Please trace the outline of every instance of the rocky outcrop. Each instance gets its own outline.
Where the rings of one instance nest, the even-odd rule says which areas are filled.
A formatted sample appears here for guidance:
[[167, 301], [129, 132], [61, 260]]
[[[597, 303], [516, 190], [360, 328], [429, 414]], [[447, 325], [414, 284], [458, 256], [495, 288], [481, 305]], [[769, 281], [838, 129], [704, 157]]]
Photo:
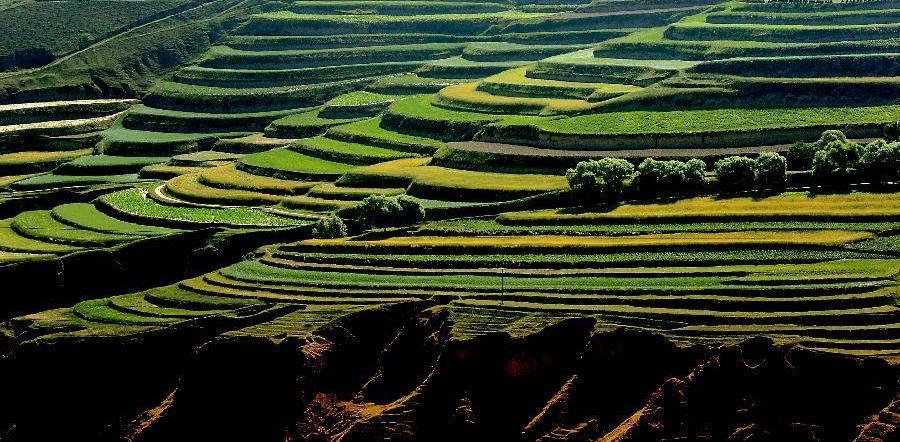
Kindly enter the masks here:
[[[857, 423], [863, 421], [869, 410], [881, 407], [894, 396], [897, 370], [873, 359], [862, 361], [850, 358], [819, 354], [798, 348], [780, 349], [765, 340], [751, 340], [736, 346], [722, 348], [700, 364], [686, 377], [669, 379], [652, 394], [645, 405], [604, 439], [610, 441], [685, 440], [732, 440], [736, 441], [779, 440], [802, 441], [853, 440]], [[891, 440], [875, 438], [870, 440]]]
[[686, 345], [649, 332], [599, 327], [592, 318], [563, 319], [522, 337], [498, 332], [463, 338], [456, 336], [448, 306], [422, 301], [367, 308], [341, 317], [306, 334], [269, 336], [221, 333], [237, 324], [183, 330], [179, 336], [146, 336], [136, 341], [81, 341], [63, 345], [14, 347], [4, 364], [6, 378], [21, 380], [4, 404], [3, 423], [12, 430], [7, 440], [49, 440], [62, 435], [98, 440], [163, 441], [184, 440], [253, 441], [451, 441], [468, 440], [579, 441], [762, 440], [781, 441], [896, 441], [898, 418], [897, 368], [880, 359], [830, 355], [756, 338], [732, 345]]

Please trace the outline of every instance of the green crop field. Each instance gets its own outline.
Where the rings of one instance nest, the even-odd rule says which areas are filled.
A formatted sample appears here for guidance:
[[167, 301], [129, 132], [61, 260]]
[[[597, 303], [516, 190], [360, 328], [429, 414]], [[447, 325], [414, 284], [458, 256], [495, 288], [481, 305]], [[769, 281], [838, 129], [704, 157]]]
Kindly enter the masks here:
[[677, 440], [892, 441], [900, 435], [900, 11], [900, 0], [519, 0], [209, 0], [0, 0], [0, 240], [0, 278], [6, 286], [0, 305], [0, 440], [246, 441], [369, 440], [673, 441]]

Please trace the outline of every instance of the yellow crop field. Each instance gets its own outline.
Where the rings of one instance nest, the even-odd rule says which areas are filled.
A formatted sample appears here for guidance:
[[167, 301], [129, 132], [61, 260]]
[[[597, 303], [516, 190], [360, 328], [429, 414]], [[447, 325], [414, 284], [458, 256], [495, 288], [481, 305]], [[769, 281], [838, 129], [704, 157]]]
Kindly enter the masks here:
[[641, 247], [694, 246], [809, 246], [836, 246], [873, 237], [872, 233], [826, 230], [822, 231], [790, 232], [770, 231], [703, 233], [683, 233], [639, 235], [623, 237], [606, 237], [596, 236], [586, 237], [555, 235], [513, 236], [500, 236], [484, 237], [480, 236], [456, 237], [426, 236], [395, 237], [378, 241], [337, 239], [333, 240], [305, 240], [300, 245], [350, 249], [359, 248], [398, 249], [433, 248], [450, 248], [465, 249], [469, 248], [524, 249], [558, 249], [562, 250], [613, 249]]
[[203, 170], [200, 174], [199, 179], [201, 183], [211, 186], [228, 189], [241, 189], [267, 193], [286, 194], [300, 194], [321, 183], [313, 182], [279, 179], [265, 176], [255, 175], [239, 170], [233, 165], [226, 165]]
[[822, 195], [808, 195], [804, 193], [788, 193], [781, 195], [764, 198], [738, 198], [720, 199], [709, 197], [702, 197], [680, 200], [668, 203], [634, 204], [623, 204], [607, 212], [586, 211], [582, 212], [571, 212], [566, 209], [541, 210], [509, 213], [502, 214], [498, 219], [509, 223], [526, 222], [564, 222], [568, 223], [577, 222], [589, 223], [616, 220], [660, 220], [691, 217], [704, 218], [751, 217], [765, 218], [790, 217], [815, 219], [824, 217], [835, 218], [887, 217], [900, 215], [900, 194], [883, 194], [861, 193]]
[[554, 191], [569, 188], [565, 177], [552, 175], [524, 174], [511, 174], [460, 170], [428, 165], [430, 158], [412, 158], [386, 162], [354, 169], [347, 175], [365, 177], [375, 179], [379, 177], [390, 179], [408, 179], [424, 185], [449, 188], [472, 189], [482, 189], [486, 191]]
[[472, 82], [448, 87], [441, 90], [437, 96], [437, 103], [453, 107], [460, 107], [477, 111], [511, 113], [516, 112], [547, 115], [585, 111], [595, 107], [595, 104], [583, 100], [550, 98], [511, 97], [490, 94], [478, 90], [479, 82]]
[[527, 67], [521, 67], [508, 70], [486, 78], [484, 82], [544, 87], [569, 88], [582, 88], [589, 87], [607, 93], [624, 93], [636, 91], [642, 89], [641, 87], [625, 84], [603, 83], [589, 83], [544, 79], [540, 79], [527, 77]]

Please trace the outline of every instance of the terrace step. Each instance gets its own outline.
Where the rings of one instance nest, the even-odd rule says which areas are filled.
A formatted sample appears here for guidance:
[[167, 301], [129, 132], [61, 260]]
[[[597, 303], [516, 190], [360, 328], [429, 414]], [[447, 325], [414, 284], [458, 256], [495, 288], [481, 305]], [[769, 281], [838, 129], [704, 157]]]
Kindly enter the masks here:
[[330, 49], [250, 51], [235, 49], [224, 46], [213, 46], [198, 65], [207, 68], [250, 69], [250, 70], [315, 68], [365, 64], [373, 62], [405, 62], [442, 59], [460, 54], [466, 45], [458, 43], [428, 43], [418, 44], [383, 46], [351, 47]]
[[255, 113], [259, 112], [285, 110], [317, 106], [334, 97], [362, 87], [370, 80], [366, 79], [358, 79], [317, 84], [313, 85], [258, 88], [227, 88], [191, 85], [171, 82], [162, 82], [149, 91], [143, 103], [151, 108], [181, 111], [190, 111], [225, 114], [239, 112]]
[[381, 119], [377, 117], [371, 119], [330, 127], [324, 136], [335, 140], [372, 146], [399, 151], [427, 155], [432, 154], [444, 144], [440, 140], [403, 134], [385, 129], [380, 126]]
[[35, 191], [66, 188], [80, 188], [111, 184], [131, 184], [145, 181], [136, 174], [104, 175], [59, 175], [50, 173], [31, 176], [14, 182], [8, 185], [12, 189], [20, 191]]
[[79, 303], [74, 306], [72, 311], [77, 317], [90, 322], [104, 324], [134, 326], [159, 326], [171, 324], [177, 321], [177, 319], [145, 316], [120, 311], [111, 307], [107, 299], [97, 299], [99, 300], [84, 301]]
[[[272, 254], [258, 259], [262, 263], [288, 269], [309, 270], [321, 270], [338, 272], [398, 275], [422, 275], [461, 274], [542, 278], [558, 276], [607, 276], [621, 278], [643, 278], [657, 276], [677, 276], [681, 277], [702, 276], [742, 277], [750, 274], [750, 268], [734, 269], [700, 266], [679, 268], [675, 267], [659, 268], [650, 267], [624, 268], [609, 267], [601, 268], [505, 268], [493, 267], [471, 268], [433, 267], [423, 268], [353, 264], [327, 263], [304, 261], [303, 254], [285, 253], [279, 248]], [[335, 259], [340, 259], [340, 255], [336, 255]]]
[[289, 145], [296, 140], [288, 138], [269, 138], [262, 134], [254, 134], [244, 137], [218, 140], [214, 145], [213, 151], [242, 154], [255, 153]]
[[343, 304], [378, 304], [416, 300], [420, 299], [416, 297], [393, 293], [364, 293], [352, 294], [348, 293], [310, 290], [282, 290], [277, 287], [273, 287], [233, 284], [213, 274], [208, 274], [201, 279], [185, 280], [178, 286], [184, 290], [208, 296], [229, 297], [244, 299], [254, 299], [305, 304], [324, 304], [328, 305]]
[[316, 181], [305, 181], [287, 180], [255, 175], [239, 170], [233, 165], [225, 165], [208, 169], [200, 172], [198, 179], [200, 183], [213, 188], [252, 191], [276, 195], [293, 195], [304, 194], [314, 187], [323, 183]]
[[281, 200], [280, 207], [290, 210], [302, 210], [314, 212], [330, 212], [346, 208], [352, 206], [354, 202], [333, 198], [320, 198], [312, 196], [293, 196]]
[[147, 299], [142, 293], [137, 294], [121, 295], [108, 298], [109, 306], [113, 309], [128, 314], [139, 316], [155, 318], [192, 319], [204, 316], [224, 313], [228, 310], [204, 310], [200, 311], [182, 308], [165, 307], [154, 304]]
[[264, 336], [293, 336], [304, 337], [308, 336], [320, 328], [343, 316], [368, 306], [362, 305], [319, 305], [313, 304], [266, 322], [255, 324], [245, 328], [231, 331], [224, 334], [231, 336], [235, 335]]
[[311, 188], [308, 194], [311, 197], [334, 200], [349, 201], [360, 201], [371, 195], [395, 196], [405, 194], [406, 188], [373, 188], [351, 187], [337, 186], [330, 183], [324, 183]]
[[888, 324], [845, 326], [803, 326], [786, 324], [781, 326], [756, 326], [752, 325], [740, 326], [688, 326], [672, 331], [675, 336], [696, 337], [700, 336], [713, 338], [730, 336], [739, 337], [756, 335], [777, 336], [781, 335], [792, 336], [800, 336], [836, 339], [900, 339], [900, 324]]
[[[601, 317], [605, 314], [621, 315], [626, 314], [634, 316], [682, 322], [689, 325], [760, 324], [845, 325], [857, 325], [894, 324], [900, 321], [900, 310], [893, 306], [884, 306], [855, 309], [827, 310], [800, 312], [722, 312], [702, 310], [690, 310], [621, 306], [612, 306], [588, 305], [581, 306], [518, 302], [505, 302], [502, 307], [514, 310], [592, 315], [597, 315]], [[455, 304], [467, 306], [501, 308], [498, 302], [467, 299], [454, 301]]]
[[115, 120], [119, 117], [119, 113], [97, 117], [52, 121], [44, 121], [12, 125], [0, 126], [0, 143], [5, 143], [21, 144], [22, 140], [34, 137], [53, 137], [91, 133], [103, 130], [111, 126]]
[[549, 269], [554, 271], [572, 268], [582, 270], [586, 269], [706, 266], [725, 265], [806, 264], [838, 259], [882, 257], [857, 255], [853, 252], [831, 251], [802, 252], [759, 249], [755, 250], [721, 251], [708, 253], [702, 252], [672, 252], [668, 253], [646, 252], [581, 256], [576, 260], [563, 254], [523, 255], [512, 255], [500, 253], [482, 254], [477, 256], [452, 254], [448, 255], [396, 254], [383, 254], [348, 252], [325, 253], [285, 245], [272, 252], [274, 258], [295, 261], [358, 266], [403, 267], [414, 269], [429, 269], [456, 268], [469, 270], [478, 268], [531, 269]]
[[327, 66], [300, 68], [258, 69], [215, 68], [197, 66], [189, 66], [181, 69], [176, 73], [174, 78], [177, 82], [191, 85], [226, 88], [240, 88], [249, 87], [253, 88], [276, 87], [295, 85], [311, 85], [343, 80], [354, 80], [401, 73], [412, 72], [426, 64], [429, 60], [411, 60], [413, 61], [380, 62], [352, 65]]
[[139, 101], [134, 99], [89, 99], [85, 100], [74, 100], [39, 102], [7, 104], [0, 105], [0, 126], [6, 126], [33, 123], [44, 121], [81, 119], [105, 116], [118, 113], [125, 110]]
[[538, 278], [509, 276], [504, 280], [495, 276], [460, 273], [413, 275], [398, 275], [361, 272], [337, 272], [296, 269], [273, 263], [255, 261], [240, 263], [220, 271], [225, 277], [245, 283], [282, 286], [301, 285], [337, 289], [379, 288], [383, 289], [440, 291], [476, 294], [486, 297], [498, 296], [503, 289], [510, 296], [526, 296], [542, 293], [559, 301], [569, 298], [574, 302], [588, 302], [592, 299], [634, 299], [637, 303], [643, 297], [677, 303], [688, 299], [701, 299], [714, 304], [717, 299], [729, 301], [735, 304], [760, 302], [773, 304], [822, 300], [829, 304], [835, 300], [850, 300], [859, 296], [860, 302], [889, 303], [894, 290], [883, 283], [827, 284], [775, 287], [723, 287], [724, 279], [715, 275], [680, 277], [676, 275], [649, 275], [640, 279], [634, 278], [621, 281], [613, 275], [594, 275], [595, 281], [588, 281], [585, 276], [563, 276]]
[[85, 203], [73, 203], [56, 206], [51, 211], [53, 218], [61, 223], [85, 230], [90, 230], [102, 233], [120, 235], [133, 235], [141, 237], [171, 234], [182, 232], [183, 230], [137, 224], [117, 219], [98, 210], [93, 204]]
[[603, 254], [625, 252], [648, 252], [659, 251], [662, 246], [668, 251], [721, 251], [730, 250], [777, 249], [835, 250], [843, 248], [843, 244], [869, 239], [873, 236], [867, 232], [829, 231], [808, 231], [794, 232], [772, 231], [749, 231], [747, 232], [671, 233], [605, 237], [599, 236], [533, 235], [497, 236], [455, 236], [451, 237], [429, 236], [398, 237], [381, 240], [350, 240], [346, 239], [320, 240], [308, 240], [297, 244], [284, 246], [285, 251], [312, 251], [334, 253], [356, 253], [451, 254], [499, 253], [513, 255], [535, 253], [556, 253]]
[[356, 143], [340, 141], [324, 137], [316, 137], [299, 141], [290, 147], [291, 150], [326, 160], [347, 164], [362, 165], [369, 165], [398, 159], [416, 157], [420, 155]]
[[[434, 164], [469, 170], [502, 170], [513, 165], [520, 169], [543, 170], [543, 173], [560, 173], [582, 161], [607, 157], [629, 159], [653, 158], [658, 160], [698, 158], [710, 162], [729, 156], [753, 154], [764, 152], [786, 153], [790, 145], [782, 145], [728, 148], [718, 149], [709, 148], [687, 149], [657, 149], [577, 150], [548, 147], [534, 147], [523, 145], [482, 141], [448, 142], [445, 150]], [[480, 161], [471, 161], [475, 155]]]
[[18, 235], [38, 241], [81, 247], [106, 247], [115, 245], [125, 242], [135, 240], [135, 236], [104, 233], [76, 228], [62, 223], [54, 219], [50, 211], [30, 211], [21, 213], [12, 219], [10, 226]]
[[900, 339], [803, 339], [801, 342], [803, 346], [813, 348], [822, 348], [834, 350], [867, 350], [892, 351], [900, 353]]
[[310, 108], [303, 108], [243, 113], [210, 113], [157, 109], [142, 105], [138, 105], [127, 112], [121, 121], [124, 128], [135, 130], [175, 133], [211, 133], [234, 132], [256, 132], [261, 131], [273, 121], [286, 116], [307, 111]]
[[13, 252], [0, 250], [0, 266], [30, 261], [50, 259], [55, 255], [47, 254], [29, 253]]
[[82, 150], [60, 151], [23, 151], [7, 153], [0, 153], [0, 175], [22, 175], [49, 171], [71, 160], [88, 155], [92, 154], [92, 149], [80, 149]]
[[171, 155], [209, 149], [220, 138], [237, 137], [247, 135], [247, 133], [178, 133], [145, 131], [125, 128], [121, 124], [117, 124], [104, 133], [104, 139], [97, 145], [97, 153], [104, 153], [110, 155], [122, 155], [133, 156], [146, 155], [150, 156]]
[[256, 208], [192, 204], [174, 199], [159, 191], [165, 185], [160, 185], [147, 191], [140, 189], [129, 189], [102, 196], [94, 202], [100, 210], [117, 218], [139, 223], [174, 228], [218, 227], [241, 228], [254, 228], [263, 227], [274, 228], [300, 226], [309, 222], [309, 218], [302, 218]]
[[121, 175], [138, 173], [143, 167], [164, 163], [169, 160], [169, 156], [127, 156], [105, 155], [89, 155], [78, 158], [63, 164], [53, 170], [53, 174], [58, 175], [88, 176], [99, 175]]
[[312, 181], [330, 181], [336, 179], [354, 167], [352, 165], [325, 160], [304, 154], [285, 148], [279, 148], [268, 151], [247, 155], [237, 162], [237, 169], [251, 174], [289, 180]]
[[258, 206], [275, 205], [283, 201], [283, 196], [255, 191], [235, 189], [226, 189], [206, 186], [197, 174], [189, 174], [170, 179], [165, 186], [166, 195], [170, 195], [183, 201], [208, 205], [241, 206]]

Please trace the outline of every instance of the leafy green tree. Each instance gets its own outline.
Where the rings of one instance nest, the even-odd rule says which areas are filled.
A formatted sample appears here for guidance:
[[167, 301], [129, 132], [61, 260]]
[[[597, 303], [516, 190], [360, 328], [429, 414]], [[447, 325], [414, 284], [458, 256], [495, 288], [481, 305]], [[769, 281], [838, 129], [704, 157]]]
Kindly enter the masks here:
[[831, 142], [822, 149], [816, 152], [812, 165], [812, 170], [814, 179], [819, 185], [834, 186], [842, 186], [848, 184], [852, 173], [851, 169], [855, 166], [859, 156], [859, 147], [857, 144], [836, 140]]
[[687, 190], [702, 190], [706, 185], [706, 179], [705, 175], [707, 166], [705, 162], [699, 159], [694, 158], [686, 162], [686, 164], [684, 175], [684, 185]]
[[358, 218], [363, 225], [374, 226], [384, 226], [393, 224], [396, 217], [402, 210], [396, 199], [380, 195], [370, 195], [363, 200], [356, 206]]
[[415, 198], [404, 195], [397, 197], [389, 197], [381, 195], [371, 195], [344, 212], [344, 216], [350, 217], [356, 221], [360, 227], [365, 228], [396, 226], [413, 224], [422, 221], [425, 216], [425, 211], [420, 201]]
[[754, 188], [756, 163], [753, 159], [742, 156], [731, 156], [715, 162], [715, 171], [718, 181], [718, 185], [723, 193], [733, 193], [752, 190]]
[[863, 179], [874, 184], [881, 184], [886, 181], [897, 179], [900, 175], [900, 142], [896, 142], [888, 143], [883, 140], [876, 140], [863, 147], [860, 154], [857, 167]]
[[398, 221], [401, 224], [414, 224], [423, 221], [425, 218], [425, 210], [420, 200], [414, 197], [407, 195], [400, 195], [395, 198], [401, 209]]
[[828, 130], [823, 132], [819, 139], [814, 143], [818, 150], [822, 150], [832, 143], [837, 141], [843, 143], [848, 143], [849, 141], [845, 134], [839, 130]]
[[756, 158], [754, 171], [756, 188], [762, 190], [781, 190], [785, 188], [786, 182], [787, 160], [780, 154], [773, 152], [763, 152]]
[[791, 146], [787, 154], [787, 160], [789, 165], [794, 169], [810, 169], [816, 153], [824, 149], [833, 142], [850, 143], [845, 134], [838, 130], [829, 130], [823, 132], [819, 139], [812, 143], [808, 143], [798, 142]]
[[624, 190], [625, 181], [634, 174], [634, 167], [625, 160], [613, 158], [604, 158], [597, 160], [590, 160], [579, 162], [576, 167], [568, 170], [566, 176], [571, 188], [578, 193], [583, 196], [600, 201], [613, 202], [620, 199]]
[[793, 170], [805, 170], [810, 168], [814, 157], [817, 150], [816, 143], [806, 143], [799, 141], [792, 145], [789, 149], [786, 155], [787, 161]]
[[705, 183], [705, 163], [701, 160], [695, 159], [685, 162], [675, 160], [663, 161], [658, 161], [648, 157], [638, 166], [634, 184], [642, 194], [652, 195], [661, 190], [676, 191], [701, 189]]
[[344, 237], [348, 235], [347, 227], [342, 218], [335, 216], [330, 216], [319, 220], [314, 226], [312, 235], [316, 238], [328, 238], [326, 239]]

